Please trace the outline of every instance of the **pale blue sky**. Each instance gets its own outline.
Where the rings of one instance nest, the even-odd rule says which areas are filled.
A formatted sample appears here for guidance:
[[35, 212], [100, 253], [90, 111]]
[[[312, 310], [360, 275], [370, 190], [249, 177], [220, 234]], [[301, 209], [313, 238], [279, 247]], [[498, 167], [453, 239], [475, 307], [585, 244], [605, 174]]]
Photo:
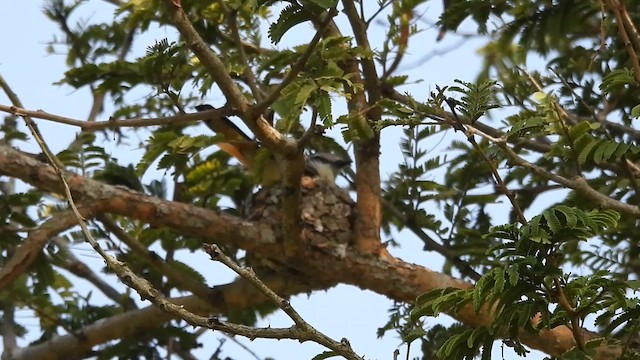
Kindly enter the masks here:
[[[48, 55], [45, 50], [46, 44], [59, 30], [41, 13], [42, 1], [27, 0], [6, 2], [3, 7], [6, 15], [0, 23], [0, 32], [3, 36], [3, 50], [0, 54], [0, 71], [28, 109], [41, 109], [54, 114], [80, 119], [87, 118], [91, 100], [87, 90], [76, 91], [70, 87], [53, 85], [66, 69], [64, 55]], [[376, 338], [376, 329], [386, 322], [391, 301], [382, 296], [350, 286], [339, 286], [330, 290], [292, 298], [292, 304], [308, 322], [335, 339], [348, 338], [356, 351], [370, 359], [391, 359], [400, 340], [390, 335], [381, 340]], [[400, 73], [411, 73], [411, 80], [422, 80], [421, 83], [405, 87], [402, 91], [410, 91], [419, 100], [425, 100], [435, 85], [452, 85], [455, 78], [473, 82], [482, 62], [474, 53], [483, 43], [482, 39], [469, 40], [465, 45], [442, 55], [427, 56], [455, 48], [461, 37], [449, 33], [441, 44], [434, 42], [438, 31], [432, 28], [411, 40], [409, 53], [400, 69]], [[242, 338], [237, 338], [262, 358], [270, 356], [279, 359], [308, 359], [324, 349], [311, 343], [300, 344], [293, 341], [256, 340], [252, 342]], [[422, 243], [406, 230], [395, 237], [403, 246], [389, 251], [405, 260], [426, 266], [437, 271], [441, 270], [442, 261], [439, 256], [422, 251]], [[382, 157], [382, 177], [393, 171], [401, 160], [399, 146], [400, 129], [388, 129], [383, 131]], [[45, 139], [55, 152], [64, 149], [72, 140], [78, 129], [45, 121], [38, 121]], [[227, 282], [234, 277], [230, 271], [212, 263], [201, 253], [180, 253], [183, 261], [199, 264], [205, 270], [211, 285]], [[138, 38], [130, 59], [141, 55], [146, 47], [153, 44], [154, 40], [167, 37], [174, 38], [176, 33], [173, 28], [162, 28]], [[113, 18], [112, 7], [101, 2], [92, 0], [90, 10], [83, 12], [90, 20]], [[284, 44], [305, 42], [313, 36], [313, 30], [307, 25], [301, 25], [285, 36]], [[200, 338], [205, 348], [194, 353], [201, 358], [208, 357], [218, 344], [219, 334], [209, 333]], [[111, 143], [105, 143], [123, 163], [136, 163], [142, 153], [117, 150]], [[249, 355], [236, 345], [228, 341], [223, 348], [223, 355], [249, 359]], [[290, 326], [292, 322], [281, 314], [274, 314], [261, 322], [261, 325]], [[441, 2], [427, 3], [425, 18], [434, 23], [441, 11]], [[81, 259], [100, 267], [103, 262], [87, 248], [80, 253]], [[21, 149], [32, 152], [39, 152], [35, 142], [15, 144]], [[37, 323], [34, 318], [29, 339], [37, 337]], [[9, 104], [5, 94], [0, 92], [0, 103]], [[110, 106], [98, 119], [108, 119]], [[500, 357], [500, 344], [496, 343], [496, 358]], [[446, 143], [429, 150], [442, 151]], [[374, 28], [372, 40], [379, 39]], [[400, 348], [402, 359], [407, 348]], [[117, 282], [114, 277], [109, 277], [112, 283]], [[436, 320], [429, 320], [427, 324], [434, 324]], [[27, 344], [23, 339], [19, 345]]]

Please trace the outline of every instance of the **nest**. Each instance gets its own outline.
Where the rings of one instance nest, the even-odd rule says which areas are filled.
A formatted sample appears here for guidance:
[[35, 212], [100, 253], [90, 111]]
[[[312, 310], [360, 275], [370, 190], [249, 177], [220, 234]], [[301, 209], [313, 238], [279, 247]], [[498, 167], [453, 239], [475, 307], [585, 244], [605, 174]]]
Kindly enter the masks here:
[[[352, 241], [352, 232], [355, 213], [355, 205], [346, 190], [338, 187], [333, 183], [317, 178], [312, 178], [304, 176], [301, 182], [301, 221], [303, 225], [302, 237], [303, 241], [316, 247], [323, 247], [323, 244], [341, 244], [345, 249]], [[282, 219], [282, 208], [281, 201], [285, 189], [277, 186], [259, 190], [249, 202], [246, 211], [248, 219], [271, 224], [274, 229], [281, 229]], [[281, 231], [278, 235], [282, 235]]]

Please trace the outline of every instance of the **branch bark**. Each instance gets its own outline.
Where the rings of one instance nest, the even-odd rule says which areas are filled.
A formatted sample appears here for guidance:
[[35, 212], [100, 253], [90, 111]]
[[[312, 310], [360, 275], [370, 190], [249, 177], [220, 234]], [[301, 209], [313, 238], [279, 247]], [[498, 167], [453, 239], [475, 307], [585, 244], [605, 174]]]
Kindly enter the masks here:
[[[222, 242], [230, 242], [257, 255], [275, 259], [283, 259], [282, 244], [278, 239], [275, 230], [263, 223], [251, 223], [226, 214], [200, 208], [190, 205], [162, 200], [124, 189], [104, 184], [75, 175], [67, 174], [68, 183], [77, 201], [96, 204], [95, 211], [112, 213], [133, 218], [153, 225], [168, 227], [184, 233]], [[340, 244], [325, 244], [311, 244], [303, 256], [287, 259], [286, 264], [302, 272], [315, 287], [302, 284], [282, 288], [276, 283], [272, 289], [286, 296], [312, 289], [327, 288], [338, 283], [352, 284], [399, 301], [413, 302], [417, 296], [427, 291], [446, 287], [469, 288], [471, 284], [402, 260], [385, 256], [374, 256], [351, 248], [346, 251], [340, 251]], [[0, 173], [19, 178], [45, 191], [60, 192], [62, 186], [55, 171], [48, 165], [37, 161], [8, 146], [0, 146]], [[544, 331], [536, 337], [522, 333], [523, 342], [529, 346], [557, 356], [575, 345], [572, 332], [566, 326]], [[473, 326], [489, 325], [493, 319], [490, 311], [476, 314], [470, 306], [452, 316], [464, 323]], [[109, 339], [96, 335], [88, 343], [95, 344], [126, 335], [119, 329]], [[232, 307], [257, 305], [255, 296], [246, 296]], [[208, 299], [214, 305], [227, 298], [214, 289]], [[170, 319], [169, 315], [155, 313], [154, 327]], [[76, 336], [71, 336], [59, 342], [66, 350], [70, 343], [77, 344]], [[602, 348], [612, 354], [619, 353], [619, 348]], [[98, 332], [104, 321], [91, 327]], [[202, 304], [201, 300], [190, 299], [190, 304]], [[585, 332], [585, 339], [594, 338], [594, 334]], [[197, 313], [201, 308], [188, 309]], [[290, 281], [286, 279], [277, 279], [281, 282]], [[59, 347], [50, 350], [63, 351]], [[47, 345], [36, 345], [41, 348]]]
[[[72, 334], [57, 336], [43, 343], [16, 350], [12, 355], [11, 360], [43, 359], [47, 360], [75, 358], [88, 353], [95, 346], [116, 339], [135, 336], [151, 329], [158, 327], [174, 318], [153, 305], [142, 309], [130, 311], [89, 325]], [[226, 313], [231, 310], [243, 310], [263, 303], [268, 300], [254, 287], [245, 280], [239, 280], [232, 283], [212, 288], [210, 297], [206, 301], [196, 296], [192, 296], [170, 299], [172, 303], [182, 306], [189, 311], [204, 316], [214, 313]], [[262, 280], [273, 290], [286, 297], [296, 294], [328, 287], [332, 284], [323, 284], [311, 285], [293, 278], [289, 279], [275, 277]]]

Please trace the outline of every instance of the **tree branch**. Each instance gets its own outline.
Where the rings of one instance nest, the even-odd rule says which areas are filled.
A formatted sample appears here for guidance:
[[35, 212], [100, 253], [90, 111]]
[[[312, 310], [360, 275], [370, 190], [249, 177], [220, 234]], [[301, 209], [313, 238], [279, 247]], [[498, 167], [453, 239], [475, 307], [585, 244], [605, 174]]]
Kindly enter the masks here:
[[163, 125], [175, 125], [204, 120], [214, 120], [227, 116], [236, 115], [236, 111], [226, 107], [187, 114], [182, 114], [173, 116], [157, 118], [140, 118], [124, 119], [120, 120], [112, 119], [104, 121], [96, 121], [90, 122], [83, 120], [74, 119], [48, 113], [42, 110], [30, 110], [15, 106], [0, 105], [0, 111], [6, 112], [18, 116], [28, 116], [34, 118], [52, 121], [57, 123], [80, 127], [82, 131], [96, 131], [105, 129], [129, 127], [143, 127]]
[[[623, 13], [626, 13], [626, 9], [621, 1], [617, 0], [608, 0], [609, 5], [616, 18], [616, 23], [617, 21], [619, 35], [626, 49], [631, 63], [633, 68], [634, 76], [636, 83], [640, 84], [640, 63], [633, 44], [630, 39], [625, 26], [625, 21]], [[633, 25], [632, 21], [627, 23], [629, 24]]]
[[[348, 359], [363, 360], [351, 348], [348, 341], [337, 342], [316, 329], [304, 320], [296, 310], [291, 306], [290, 302], [278, 295], [258, 278], [250, 268], [242, 268], [225, 255], [216, 244], [210, 245], [205, 244], [204, 249], [210, 255], [213, 260], [219, 261], [247, 280], [289, 316], [296, 325], [287, 329], [264, 329], [260, 334], [269, 336], [262, 336], [253, 329], [248, 329], [249, 333], [241, 333], [234, 331], [233, 332], [250, 338], [263, 337], [282, 339], [283, 338], [290, 338], [297, 339], [301, 341], [310, 340], [322, 345], [332, 350]], [[277, 330], [277, 334], [272, 332]]]
[[171, 267], [168, 263], [164, 261], [154, 252], [150, 250], [136, 239], [131, 236], [126, 232], [115, 222], [105, 215], [98, 215], [97, 218], [105, 227], [109, 231], [114, 234], [117, 238], [129, 247], [133, 253], [134, 253], [155, 270], [172, 281], [177, 289], [186, 290], [203, 299], [207, 299], [210, 295], [210, 288], [204, 284], [198, 282]]
[[[40, 253], [47, 242], [56, 235], [77, 225], [77, 220], [74, 214], [70, 210], [66, 210], [56, 214], [30, 233], [29, 235], [16, 250], [10, 259], [4, 265], [0, 270], [0, 290], [5, 288], [28, 269]], [[81, 207], [80, 212], [85, 216], [90, 217], [94, 209], [89, 207]], [[0, 173], [4, 168], [0, 165]]]
[[[367, 216], [357, 216], [354, 227], [356, 236], [355, 243], [358, 248], [371, 253], [386, 252], [380, 241], [381, 207], [380, 201], [381, 195], [380, 165], [379, 161], [380, 143], [379, 132], [374, 132], [373, 136], [369, 139], [354, 141], [354, 148], [356, 167], [357, 199], [357, 214], [367, 214]], [[375, 105], [381, 96], [375, 65], [372, 59], [358, 59], [353, 57], [339, 64], [345, 73], [352, 75], [351, 81], [357, 85], [365, 85], [369, 93], [369, 102], [363, 92], [345, 84], [345, 92], [350, 95], [347, 105], [350, 114], [362, 114], [367, 116], [360, 116], [364, 121], [359, 120], [358, 126], [365, 128], [372, 128], [372, 122], [380, 121], [381, 109]], [[343, 4], [359, 46], [366, 50], [370, 50], [366, 32], [366, 24], [359, 16], [352, 0], [344, 0]], [[325, 33], [328, 37], [343, 36], [335, 23], [331, 22]], [[362, 76], [358, 63], [362, 61], [364, 77]], [[322, 18], [314, 23], [317, 28]]]
[[[68, 175], [68, 181], [76, 199], [95, 204], [98, 212], [110, 212], [142, 221], [154, 225], [168, 227], [184, 233], [211, 239], [215, 238], [218, 243], [232, 243], [238, 247], [249, 250], [259, 256], [276, 259], [283, 259], [282, 244], [271, 227], [263, 223], [250, 223], [226, 214], [208, 210], [185, 204], [165, 201], [128, 190], [107, 185], [75, 175]], [[300, 271], [315, 284], [325, 284], [325, 288], [337, 283], [347, 283], [371, 290], [399, 301], [413, 302], [418, 295], [430, 290], [448, 287], [469, 288], [470, 284], [420, 266], [407, 263], [384, 254], [377, 256], [352, 250], [345, 252], [340, 250], [342, 245], [325, 241], [319, 244], [311, 243], [303, 256], [287, 259], [287, 265]], [[0, 145], [0, 173], [19, 178], [45, 191], [61, 191], [61, 183], [51, 167], [6, 146]], [[523, 342], [529, 346], [557, 356], [575, 345], [572, 333], [567, 327], [561, 327], [542, 331], [539, 336], [521, 334]], [[453, 316], [464, 323], [473, 326], [489, 325], [492, 320], [491, 312], [482, 312], [477, 315], [469, 305]], [[218, 301], [221, 299], [210, 296], [210, 301]], [[279, 289], [268, 284], [274, 290]], [[203, 319], [196, 319], [198, 324]], [[289, 290], [282, 294], [290, 294]], [[594, 337], [589, 335], [586, 340]]]
[[[283, 232], [286, 236], [284, 240], [288, 245], [285, 249], [290, 256], [298, 245], [302, 228], [299, 223], [300, 191], [300, 180], [302, 176], [304, 167], [304, 156], [303, 151], [294, 140], [286, 137], [272, 126], [265, 118], [263, 114], [250, 106], [239, 88], [228, 74], [226, 67], [212, 50], [208, 46], [197, 32], [189, 20], [184, 11], [180, 0], [165, 0], [172, 22], [182, 35], [193, 52], [216, 82], [229, 103], [238, 111], [239, 116], [265, 147], [281, 157], [277, 158], [283, 186], [289, 190], [285, 192], [282, 204], [287, 213], [282, 219]], [[267, 171], [275, 171], [275, 169], [267, 169]]]
[[[155, 306], [149, 306], [143, 309], [130, 311], [104, 319], [93, 324], [84, 327], [72, 334], [57, 336], [45, 342], [19, 349], [13, 353], [12, 360], [51, 359], [66, 359], [73, 358], [86, 353], [94, 346], [116, 339], [132, 337], [158, 327], [175, 317], [164, 312]], [[213, 287], [208, 301], [204, 301], [196, 296], [192, 296], [170, 299], [172, 303], [183, 307], [189, 311], [204, 316], [214, 313], [225, 313], [231, 310], [244, 310], [263, 303], [268, 300], [252, 285], [243, 279], [229, 284]], [[295, 278], [270, 277], [263, 279], [267, 286], [285, 296], [289, 296], [314, 290], [327, 288], [329, 284], [310, 285]]]
[[137, 307], [134, 301], [128, 296], [118, 291], [102, 279], [88, 266], [77, 258], [73, 252], [69, 250], [66, 240], [56, 236], [52, 240], [59, 250], [54, 254], [50, 254], [51, 263], [64, 269], [75, 275], [88, 281], [103, 293], [107, 297], [116, 303], [120, 304], [126, 310], [136, 309]]
[[522, 167], [546, 179], [557, 183], [574, 190], [601, 207], [615, 210], [621, 213], [636, 217], [640, 217], [640, 208], [619, 201], [611, 198], [603, 194], [592, 188], [584, 177], [580, 176], [570, 179], [564, 177], [550, 172], [542, 168], [523, 159], [509, 147], [504, 139], [498, 139], [490, 137], [475, 129], [469, 127], [474, 133], [479, 134], [490, 140], [499, 146], [505, 153], [512, 164]]

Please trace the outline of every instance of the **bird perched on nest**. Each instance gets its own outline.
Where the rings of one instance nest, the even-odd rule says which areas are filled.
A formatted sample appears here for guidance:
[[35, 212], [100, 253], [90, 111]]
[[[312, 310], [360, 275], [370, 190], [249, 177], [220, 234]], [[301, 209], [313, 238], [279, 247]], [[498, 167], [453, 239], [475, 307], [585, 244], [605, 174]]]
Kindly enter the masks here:
[[[258, 142], [248, 136], [232, 122], [228, 118], [224, 117], [216, 120], [206, 120], [205, 123], [210, 129], [224, 137], [223, 141], [217, 143], [218, 147], [235, 158], [257, 176], [260, 184], [266, 186], [272, 186], [279, 183], [282, 175], [273, 157], [264, 160], [264, 163], [258, 164], [257, 158], [259, 155], [260, 146]], [[319, 152], [306, 157], [304, 176], [320, 178], [329, 183], [334, 184], [337, 175], [349, 165], [351, 164], [351, 160], [331, 153]], [[197, 111], [205, 111], [213, 109], [212, 105], [205, 104], [196, 106]]]

